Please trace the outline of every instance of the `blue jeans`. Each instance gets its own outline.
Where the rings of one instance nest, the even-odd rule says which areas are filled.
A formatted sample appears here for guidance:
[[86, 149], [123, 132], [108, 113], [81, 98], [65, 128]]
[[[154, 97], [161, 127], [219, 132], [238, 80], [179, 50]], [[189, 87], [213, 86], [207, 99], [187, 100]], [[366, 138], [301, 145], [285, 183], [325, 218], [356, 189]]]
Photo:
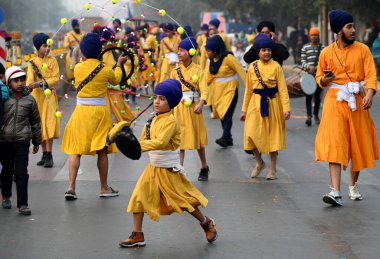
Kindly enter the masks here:
[[227, 140], [231, 140], [232, 138], [231, 131], [233, 123], [233, 115], [235, 108], [237, 104], [238, 98], [238, 91], [236, 88], [235, 94], [231, 102], [230, 106], [227, 111], [225, 115], [223, 120], [221, 120], [222, 127], [223, 129], [223, 133], [222, 138]]

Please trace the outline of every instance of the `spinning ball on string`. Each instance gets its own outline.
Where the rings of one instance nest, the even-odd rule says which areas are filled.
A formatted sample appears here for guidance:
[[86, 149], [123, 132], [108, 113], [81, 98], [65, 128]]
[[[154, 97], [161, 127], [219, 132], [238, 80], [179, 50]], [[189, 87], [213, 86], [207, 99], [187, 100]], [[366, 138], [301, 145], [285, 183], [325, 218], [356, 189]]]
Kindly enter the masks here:
[[56, 111], [55, 116], [58, 118], [62, 118], [62, 113], [60, 111]]
[[166, 11], [164, 9], [160, 9], [158, 13], [159, 13], [159, 15], [163, 17], [164, 16], [166, 15]]
[[189, 51], [189, 53], [192, 57], [193, 56], [196, 54], [196, 50], [193, 48], [192, 47]]
[[68, 18], [62, 18], [61, 20], [61, 24], [64, 25], [66, 24], [68, 20], [66, 19]]
[[53, 39], [47, 39], [46, 43], [48, 46], [52, 46], [54, 42]]
[[118, 0], [112, 0], [113, 5], [114, 4], [116, 4], [120, 1]]
[[198, 79], [199, 79], [198, 74], [197, 76], [196, 74], [192, 76], [192, 81], [193, 83], [197, 83]]
[[50, 96], [51, 94], [52, 93], [50, 89], [45, 89], [44, 92], [46, 96]]
[[48, 68], [48, 64], [47, 63], [43, 63], [42, 66], [42, 70], [46, 70]]
[[177, 31], [179, 34], [183, 34], [185, 31], [183, 27], [179, 27], [178, 26]]
[[86, 3], [84, 6], [85, 9], [88, 10], [91, 8], [91, 4], [90, 3]]

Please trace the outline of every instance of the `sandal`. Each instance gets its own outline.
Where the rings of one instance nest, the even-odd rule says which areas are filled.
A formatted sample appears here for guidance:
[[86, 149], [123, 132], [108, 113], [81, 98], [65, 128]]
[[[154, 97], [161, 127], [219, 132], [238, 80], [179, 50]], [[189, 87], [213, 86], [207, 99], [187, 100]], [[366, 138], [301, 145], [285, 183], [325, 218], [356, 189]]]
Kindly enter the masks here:
[[111, 187], [109, 187], [109, 190], [112, 192], [108, 193], [101, 193], [100, 192], [99, 197], [114, 197], [119, 196], [119, 191], [117, 190], [115, 190]]
[[78, 198], [75, 192], [71, 191], [67, 191], [64, 196], [66, 200], [76, 200]]

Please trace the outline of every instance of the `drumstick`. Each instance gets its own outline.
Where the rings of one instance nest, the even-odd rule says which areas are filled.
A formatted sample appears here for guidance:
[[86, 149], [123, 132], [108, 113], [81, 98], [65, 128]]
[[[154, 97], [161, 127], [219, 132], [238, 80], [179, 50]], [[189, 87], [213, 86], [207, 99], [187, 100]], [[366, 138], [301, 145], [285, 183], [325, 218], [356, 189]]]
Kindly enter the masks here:
[[152, 102], [145, 108], [143, 109], [145, 110], [143, 110], [134, 118], [130, 121], [130, 125], [131, 124], [136, 120], [147, 110], [153, 105], [153, 102]]

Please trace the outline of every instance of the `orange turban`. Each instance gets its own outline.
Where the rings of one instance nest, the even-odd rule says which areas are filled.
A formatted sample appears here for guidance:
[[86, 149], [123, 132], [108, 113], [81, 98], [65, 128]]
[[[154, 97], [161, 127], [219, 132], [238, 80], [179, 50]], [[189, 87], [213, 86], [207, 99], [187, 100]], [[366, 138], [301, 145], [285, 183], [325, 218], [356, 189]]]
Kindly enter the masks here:
[[320, 35], [320, 32], [318, 28], [314, 27], [312, 27], [311, 29], [310, 27], [309, 34], [310, 35]]

